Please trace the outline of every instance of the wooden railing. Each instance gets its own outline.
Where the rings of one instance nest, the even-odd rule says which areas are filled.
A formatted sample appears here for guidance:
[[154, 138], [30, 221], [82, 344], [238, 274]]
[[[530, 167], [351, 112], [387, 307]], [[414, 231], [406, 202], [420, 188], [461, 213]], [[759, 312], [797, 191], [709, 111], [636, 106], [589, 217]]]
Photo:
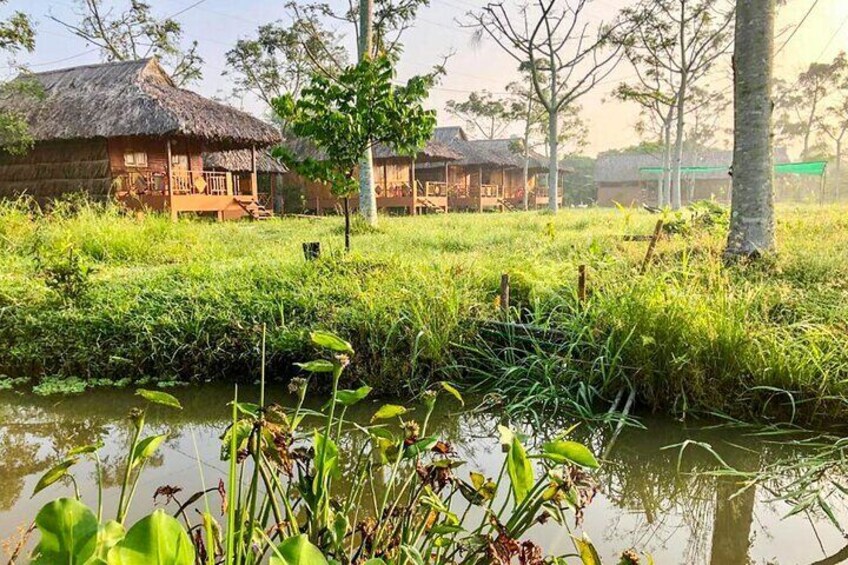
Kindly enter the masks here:
[[[202, 171], [172, 171], [172, 194], [181, 195], [227, 195], [238, 194], [238, 188], [234, 187], [232, 173], [224, 172]], [[153, 172], [128, 171], [117, 178], [118, 190], [140, 194], [156, 194], [165, 195], [169, 194], [167, 173]]]
[[233, 187], [231, 174], [226, 172], [178, 170], [172, 172], [172, 194], [177, 194], [184, 195], [188, 194], [211, 195], [222, 195], [233, 194]]
[[498, 185], [485, 184], [483, 185], [473, 185], [455, 184], [448, 187], [448, 191], [449, 195], [459, 198], [503, 198], [503, 189]]
[[402, 181], [392, 181], [385, 184], [379, 184], [375, 185], [375, 192], [378, 197], [387, 197], [391, 198], [408, 197], [412, 197], [412, 189], [408, 182]]

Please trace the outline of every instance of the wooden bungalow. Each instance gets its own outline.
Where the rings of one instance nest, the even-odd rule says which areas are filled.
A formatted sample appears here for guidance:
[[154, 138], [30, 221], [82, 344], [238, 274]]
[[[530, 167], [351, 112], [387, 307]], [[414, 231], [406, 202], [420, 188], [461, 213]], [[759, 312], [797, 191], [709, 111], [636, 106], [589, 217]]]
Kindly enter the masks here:
[[[446, 164], [463, 157], [448, 147], [431, 139], [414, 158], [397, 154], [383, 146], [376, 146], [373, 152], [375, 190], [378, 210], [389, 212], [401, 211], [411, 215], [426, 213], [442, 213], [448, 211], [448, 197], [443, 184], [416, 178], [416, 162], [443, 168]], [[331, 191], [329, 186], [307, 180], [292, 171], [283, 176], [284, 189], [287, 193], [301, 195], [301, 211], [319, 214], [341, 212], [341, 202]], [[296, 155], [321, 160], [322, 154], [309, 144], [301, 140], [295, 140], [287, 144]], [[358, 195], [353, 195], [349, 202], [352, 210], [358, 209]]]
[[[289, 170], [284, 165], [272, 156], [269, 150], [257, 151], [255, 167], [257, 178], [257, 198], [261, 206], [276, 213], [283, 213], [285, 204], [281, 189], [283, 177]], [[202, 157], [204, 169], [209, 171], [224, 172], [232, 174], [234, 191], [241, 194], [243, 186], [250, 186], [252, 171], [254, 166], [252, 152], [248, 150], [229, 150], [209, 153], [204, 153]]]
[[[182, 212], [211, 213], [220, 219], [261, 216], [262, 211], [257, 201], [256, 150], [278, 143], [280, 137], [274, 127], [243, 112], [177, 87], [154, 58], [76, 67], [26, 75], [15, 80], [33, 82], [40, 91], [38, 95], [8, 94], [0, 100], [0, 110], [17, 113], [26, 119], [34, 144], [31, 151], [21, 156], [0, 154], [0, 196], [11, 197], [27, 194], [39, 200], [48, 200], [69, 192], [83, 191], [96, 198], [116, 197], [131, 208], [167, 211], [175, 218]], [[236, 183], [231, 172], [206, 170], [203, 165], [202, 153], [226, 150], [247, 150], [251, 156], [250, 175]]]

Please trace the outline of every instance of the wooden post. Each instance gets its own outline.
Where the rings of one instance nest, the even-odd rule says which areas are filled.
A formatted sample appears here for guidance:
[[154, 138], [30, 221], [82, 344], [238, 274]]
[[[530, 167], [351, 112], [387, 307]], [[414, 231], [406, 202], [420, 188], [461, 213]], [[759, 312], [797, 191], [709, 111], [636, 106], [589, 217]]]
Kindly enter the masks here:
[[256, 147], [252, 145], [251, 150], [251, 195], [254, 200], [257, 200], [258, 191], [257, 176], [257, 156]]
[[655, 249], [657, 242], [660, 238], [663, 226], [663, 219], [658, 220], [653, 234], [650, 240], [649, 245], [640, 271], [643, 275], [646, 272], [654, 254]]
[[304, 242], [302, 245], [305, 258], [308, 262], [319, 258], [321, 254], [321, 246], [320, 242]]
[[416, 215], [417, 211], [418, 196], [417, 195], [417, 187], [415, 169], [415, 159], [413, 158], [411, 162], [410, 171], [410, 180], [411, 184], [412, 200], [411, 215]]
[[478, 180], [478, 212], [483, 212], [483, 204], [482, 200], [483, 196], [483, 167], [481, 166], [479, 167]]
[[509, 274], [505, 273], [501, 275], [500, 292], [500, 308], [503, 313], [508, 316], [510, 307], [510, 278]]
[[584, 263], [578, 266], [578, 298], [580, 303], [585, 303], [587, 296], [587, 267]]
[[168, 205], [172, 221], [176, 221], [178, 218], [178, 212], [175, 208], [174, 203], [173, 178], [172, 153], [171, 141], [169, 138], [166, 142], [166, 168], [168, 187]]

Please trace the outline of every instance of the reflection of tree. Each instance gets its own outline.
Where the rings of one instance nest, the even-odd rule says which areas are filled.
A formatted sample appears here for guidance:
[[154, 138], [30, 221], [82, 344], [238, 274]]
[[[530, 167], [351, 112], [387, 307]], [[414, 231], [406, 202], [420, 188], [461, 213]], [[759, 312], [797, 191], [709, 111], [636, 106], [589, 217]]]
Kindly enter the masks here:
[[737, 480], [731, 477], [719, 477], [716, 482], [716, 496], [712, 538], [711, 565], [748, 565], [749, 561], [750, 535], [753, 519], [753, 513], [756, 497], [755, 487], [751, 487], [738, 494], [740, 487]]

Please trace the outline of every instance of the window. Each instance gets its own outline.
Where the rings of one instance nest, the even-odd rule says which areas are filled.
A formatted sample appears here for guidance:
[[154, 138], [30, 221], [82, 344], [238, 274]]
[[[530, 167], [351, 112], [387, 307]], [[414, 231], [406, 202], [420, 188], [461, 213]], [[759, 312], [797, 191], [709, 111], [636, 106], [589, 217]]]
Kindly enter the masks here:
[[171, 164], [174, 169], [183, 170], [188, 170], [189, 167], [188, 156], [184, 154], [172, 154], [171, 159]]
[[124, 153], [124, 160], [125, 166], [130, 167], [146, 167], [148, 164], [147, 156], [146, 152], [131, 152], [129, 151]]

